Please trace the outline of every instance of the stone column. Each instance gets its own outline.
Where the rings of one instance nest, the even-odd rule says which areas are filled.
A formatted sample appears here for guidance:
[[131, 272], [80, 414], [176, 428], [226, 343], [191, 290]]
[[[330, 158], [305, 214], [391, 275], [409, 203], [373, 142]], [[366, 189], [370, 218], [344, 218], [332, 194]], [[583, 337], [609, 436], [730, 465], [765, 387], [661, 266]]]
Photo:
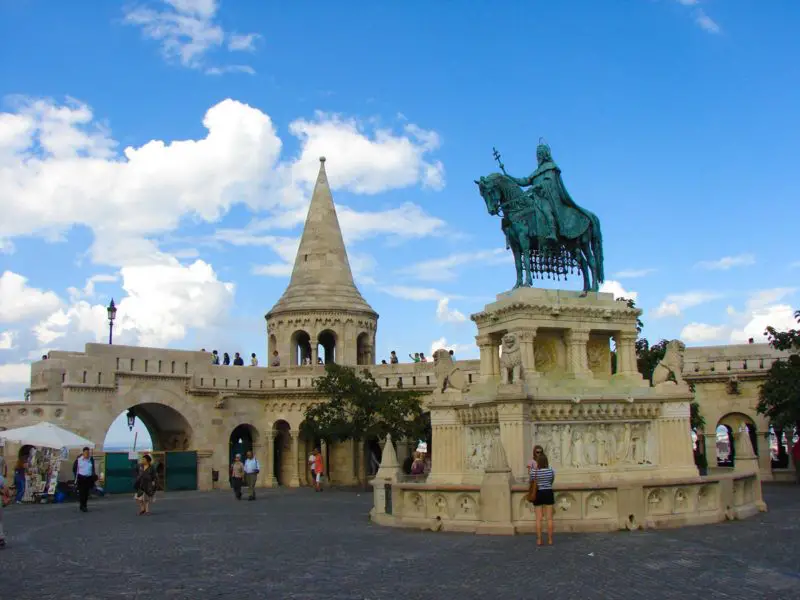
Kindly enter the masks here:
[[330, 482], [330, 467], [328, 459], [327, 442], [323, 439], [320, 444], [320, 452], [322, 456], [323, 464], [324, 474], [326, 481]]
[[528, 409], [525, 403], [498, 405], [498, 417], [500, 433], [500, 439], [503, 445], [509, 467], [515, 478], [525, 478], [527, 471], [527, 458], [531, 452], [530, 428], [526, 426]]
[[[213, 489], [212, 473], [213, 467], [212, 461], [213, 451], [209, 450], [197, 450], [197, 490], [205, 491]], [[227, 483], [227, 473], [220, 472], [220, 479], [224, 479]]]
[[762, 481], [772, 481], [774, 478], [772, 472], [772, 465], [770, 443], [770, 436], [769, 429], [766, 431], [757, 434], [758, 456], [758, 460]]
[[710, 433], [704, 433], [702, 435], [705, 455], [709, 469], [717, 467], [717, 439], [716, 432]]
[[567, 348], [567, 361], [568, 373], [577, 378], [592, 378], [593, 375], [590, 370], [588, 364], [587, 344], [589, 339], [589, 331], [570, 329], [565, 334], [565, 341]]
[[271, 487], [271, 477], [269, 476], [267, 471], [268, 461], [269, 450], [272, 446], [268, 443], [260, 443], [258, 444], [253, 444], [253, 454], [260, 466], [260, 472], [257, 478], [257, 487]]
[[[536, 328], [527, 328], [514, 332], [519, 340], [524, 376], [527, 380], [538, 376], [535, 363], [535, 353], [534, 349], [536, 334]], [[514, 466], [512, 463], [511, 467], [514, 471]]]
[[616, 350], [616, 374], [623, 376], [635, 376], [639, 374], [638, 372], [635, 348], [635, 343], [638, 335], [634, 332], [621, 331], [614, 333], [614, 337]]
[[299, 442], [300, 432], [296, 430], [290, 431], [292, 450], [290, 477], [288, 487], [300, 487], [298, 464], [299, 450]]
[[318, 346], [316, 342], [312, 340], [311, 347], [311, 362], [312, 366], [313, 366], [317, 365], [318, 359]]
[[428, 482], [449, 483], [456, 484], [461, 483], [463, 472], [464, 446], [464, 428], [458, 420], [455, 409], [447, 407], [439, 408], [433, 407], [431, 413], [432, 437], [432, 446], [430, 450], [432, 454], [432, 460], [431, 471], [428, 477]]
[[480, 335], [475, 337], [480, 353], [480, 369], [481, 381], [486, 382], [493, 378], [497, 374], [493, 371], [494, 367], [494, 363], [492, 356], [497, 353], [497, 349], [493, 346], [493, 341], [490, 335]]
[[274, 454], [275, 430], [268, 430], [265, 434], [265, 459], [263, 463], [265, 466], [265, 472], [263, 476], [264, 484], [265, 487], [277, 487], [278, 483], [275, 475]]

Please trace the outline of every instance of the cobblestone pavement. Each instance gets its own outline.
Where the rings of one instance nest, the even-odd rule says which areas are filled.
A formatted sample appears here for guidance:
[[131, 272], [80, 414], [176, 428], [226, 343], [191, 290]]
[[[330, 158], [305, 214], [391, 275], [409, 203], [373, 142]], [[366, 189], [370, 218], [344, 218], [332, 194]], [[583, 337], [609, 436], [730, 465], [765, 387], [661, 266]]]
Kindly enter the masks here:
[[136, 598], [156, 599], [257, 598], [335, 599], [432, 598], [444, 599], [587, 598], [737, 598], [798, 597], [800, 586], [800, 486], [767, 485], [764, 492], [771, 511], [745, 521], [667, 531], [602, 534], [565, 534], [557, 537], [555, 546], [536, 548], [534, 536], [499, 537], [407, 531], [378, 527], [367, 522], [370, 494], [350, 491], [270, 490], [261, 493], [257, 502], [236, 502], [229, 492], [163, 494], [154, 505], [152, 517], [136, 517], [132, 496], [93, 500], [88, 514], [79, 513], [76, 505], [12, 506], [4, 514], [9, 546], [0, 552], [0, 597], [7, 600], [92, 598], [97, 599]]

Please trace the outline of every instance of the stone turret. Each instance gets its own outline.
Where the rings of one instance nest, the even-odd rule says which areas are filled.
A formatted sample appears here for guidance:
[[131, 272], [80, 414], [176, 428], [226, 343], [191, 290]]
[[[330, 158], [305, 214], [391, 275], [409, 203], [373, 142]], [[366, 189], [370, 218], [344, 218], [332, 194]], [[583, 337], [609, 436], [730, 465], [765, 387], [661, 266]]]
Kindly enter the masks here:
[[302, 364], [308, 360], [316, 366], [319, 360], [349, 365], [370, 365], [375, 363], [375, 339], [378, 315], [364, 299], [354, 282], [325, 169], [325, 158], [321, 156], [319, 171], [289, 285], [274, 307], [266, 315], [268, 338], [268, 355], [271, 362], [274, 350], [280, 354], [281, 366]]

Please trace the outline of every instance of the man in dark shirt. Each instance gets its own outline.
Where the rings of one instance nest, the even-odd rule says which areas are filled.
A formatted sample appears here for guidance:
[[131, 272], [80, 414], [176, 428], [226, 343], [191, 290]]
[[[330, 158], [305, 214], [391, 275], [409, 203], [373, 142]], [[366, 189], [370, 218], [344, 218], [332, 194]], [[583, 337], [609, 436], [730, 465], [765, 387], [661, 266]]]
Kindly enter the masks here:
[[235, 366], [244, 366], [244, 361], [239, 352], [236, 352], [234, 357], [233, 364]]

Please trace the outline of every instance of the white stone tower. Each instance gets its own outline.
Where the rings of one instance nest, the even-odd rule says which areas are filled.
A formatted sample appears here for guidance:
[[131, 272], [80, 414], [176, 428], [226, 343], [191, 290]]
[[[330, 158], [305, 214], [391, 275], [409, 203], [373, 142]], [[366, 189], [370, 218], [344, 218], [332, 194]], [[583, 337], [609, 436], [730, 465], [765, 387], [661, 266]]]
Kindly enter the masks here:
[[347, 365], [372, 365], [375, 361], [375, 339], [378, 315], [364, 299], [354, 282], [325, 169], [325, 158], [321, 156], [319, 171], [289, 285], [274, 307], [266, 314], [268, 343], [268, 364], [272, 359], [274, 351], [278, 351], [282, 366], [301, 365], [308, 362], [315, 366], [319, 360]]

